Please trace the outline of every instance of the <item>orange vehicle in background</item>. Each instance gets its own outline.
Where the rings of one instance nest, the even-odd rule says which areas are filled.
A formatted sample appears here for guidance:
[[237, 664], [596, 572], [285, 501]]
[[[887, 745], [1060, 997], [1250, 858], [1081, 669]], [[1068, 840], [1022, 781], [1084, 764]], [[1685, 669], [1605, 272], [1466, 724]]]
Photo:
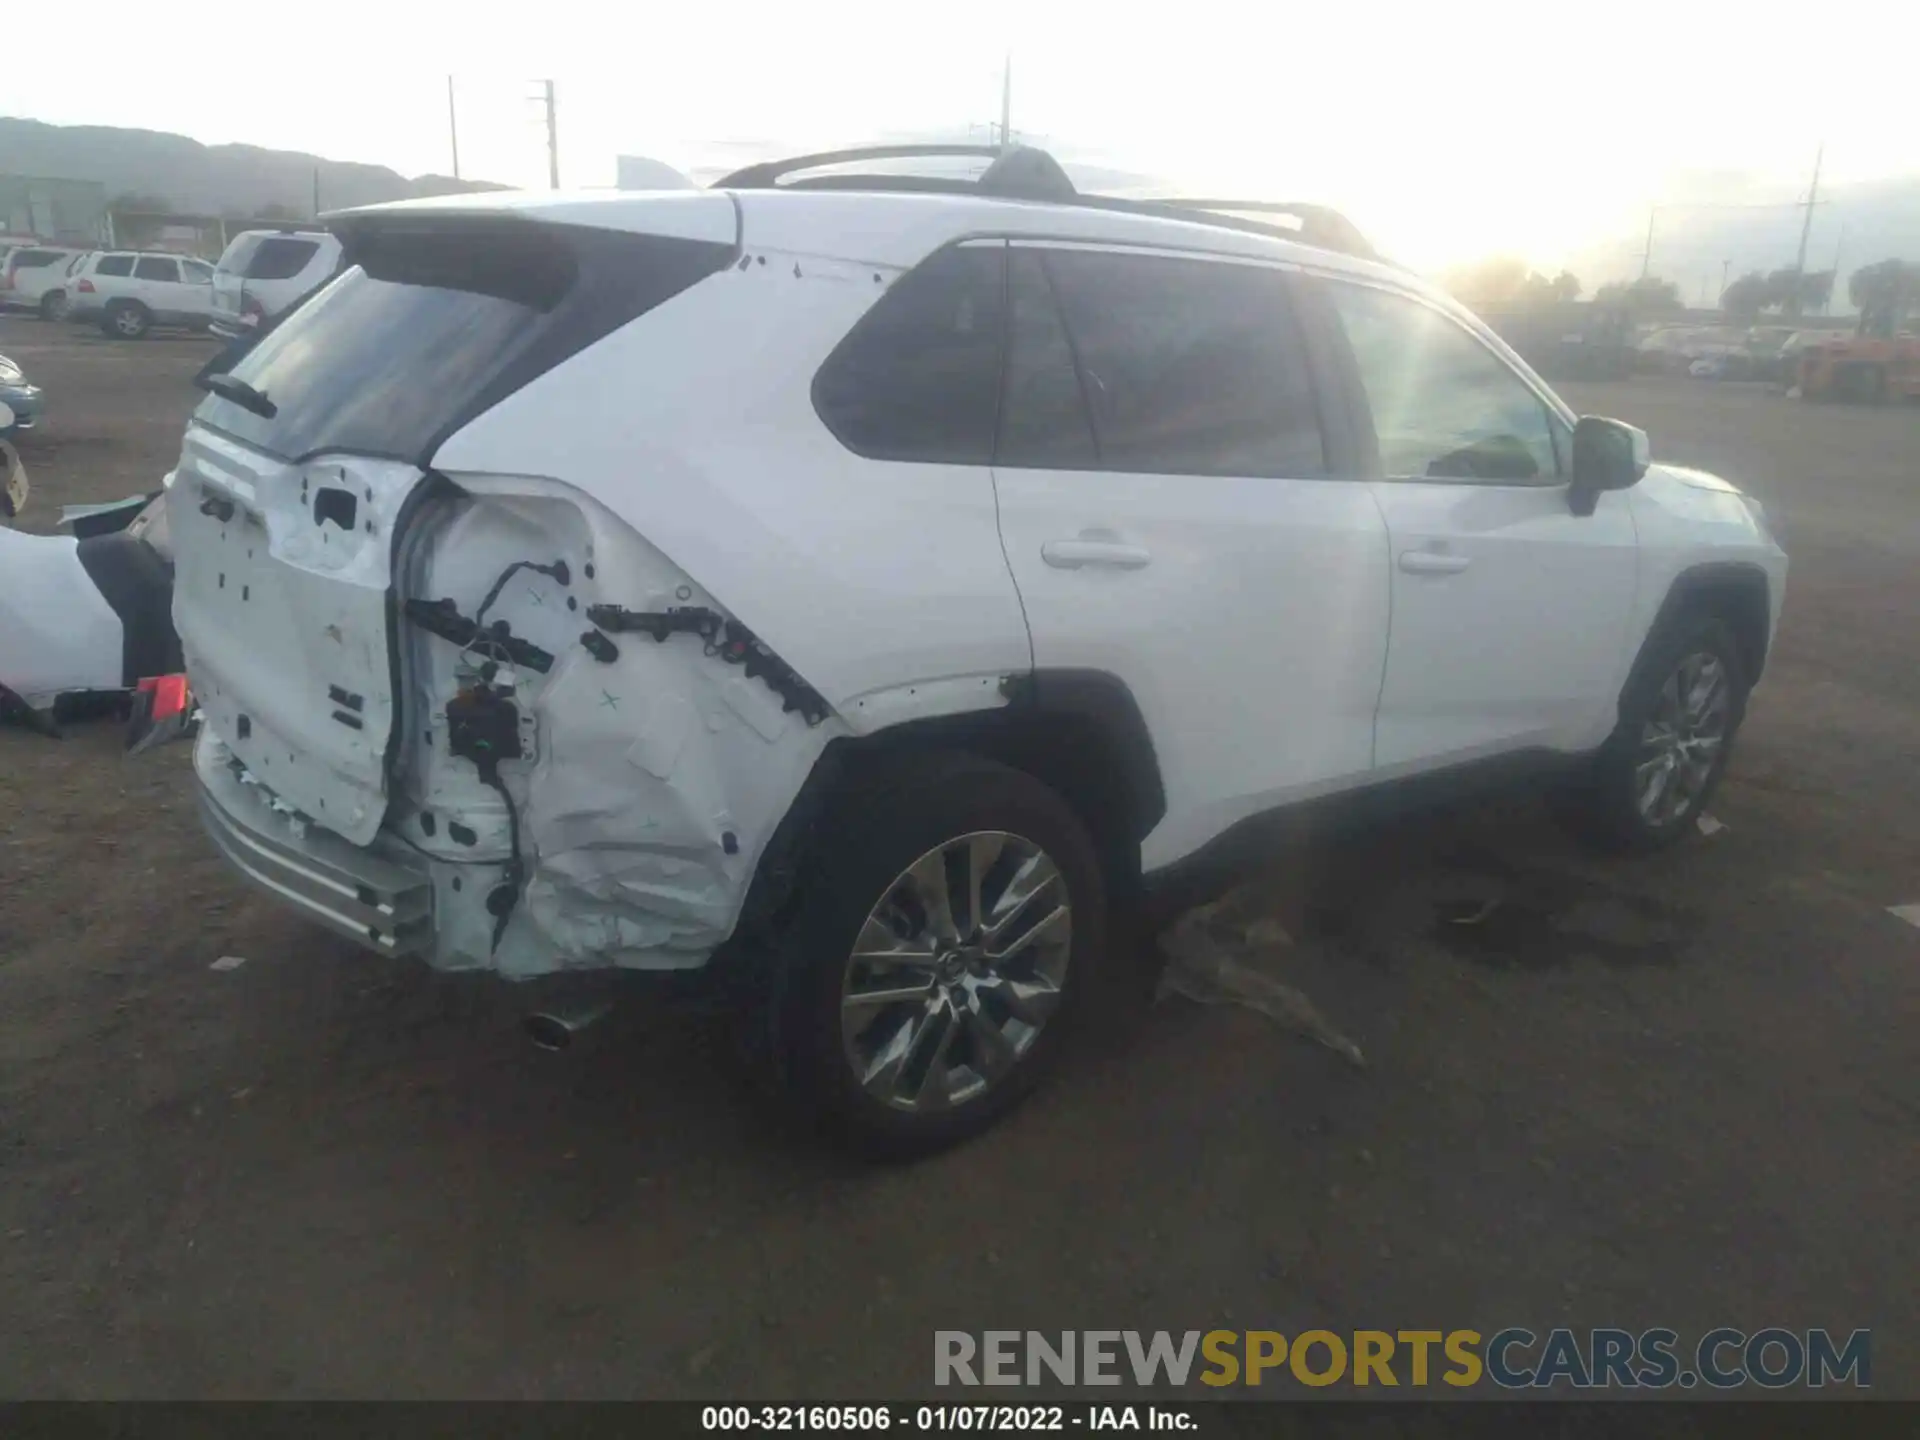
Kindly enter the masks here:
[[1920, 399], [1920, 337], [1903, 330], [1904, 306], [1889, 304], [1864, 308], [1855, 335], [1809, 342], [1800, 352], [1797, 381], [1801, 398], [1811, 400], [1834, 399], [1867, 403]]

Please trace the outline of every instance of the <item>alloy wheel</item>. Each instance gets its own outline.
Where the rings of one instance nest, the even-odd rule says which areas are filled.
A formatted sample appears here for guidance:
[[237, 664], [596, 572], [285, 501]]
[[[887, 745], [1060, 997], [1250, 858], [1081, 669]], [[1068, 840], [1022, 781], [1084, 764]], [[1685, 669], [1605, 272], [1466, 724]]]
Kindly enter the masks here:
[[894, 879], [861, 928], [844, 970], [841, 1005], [843, 1050], [858, 1082], [871, 1097], [895, 1109], [917, 1113], [951, 1108], [975, 1100], [1003, 1081], [1031, 1050], [1062, 1001], [1071, 951], [1072, 915], [1066, 884], [1052, 858], [1030, 841], [1004, 831], [983, 831], [956, 837], [926, 852]]
[[1670, 674], [1656, 696], [1653, 712], [1642, 727], [1639, 755], [1634, 772], [1636, 808], [1642, 819], [1654, 827], [1664, 827], [1683, 817], [1701, 797], [1726, 741], [1731, 701], [1726, 665], [1718, 656], [1702, 650], [1688, 655]]

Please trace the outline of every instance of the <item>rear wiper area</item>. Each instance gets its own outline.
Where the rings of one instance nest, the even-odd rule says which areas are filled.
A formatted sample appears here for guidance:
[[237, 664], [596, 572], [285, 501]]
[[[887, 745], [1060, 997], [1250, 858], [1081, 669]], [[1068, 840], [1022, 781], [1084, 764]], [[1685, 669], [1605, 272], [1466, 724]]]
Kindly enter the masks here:
[[266, 394], [247, 382], [226, 373], [203, 373], [195, 377], [195, 382], [200, 388], [233, 402], [262, 418], [273, 419], [277, 414], [277, 406]]

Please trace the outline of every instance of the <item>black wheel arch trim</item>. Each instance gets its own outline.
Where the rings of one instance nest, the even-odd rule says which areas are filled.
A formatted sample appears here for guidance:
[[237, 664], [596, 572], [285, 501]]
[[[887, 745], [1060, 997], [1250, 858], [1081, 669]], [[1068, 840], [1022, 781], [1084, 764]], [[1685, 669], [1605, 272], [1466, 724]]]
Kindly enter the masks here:
[[1750, 666], [1749, 684], [1757, 683], [1764, 669], [1771, 643], [1771, 584], [1767, 572], [1755, 562], [1742, 560], [1705, 562], [1687, 568], [1674, 578], [1643, 638], [1622, 694], [1638, 680], [1658, 637], [1681, 616], [1693, 610], [1711, 607], [1732, 625]]
[[[1123, 890], [1139, 877], [1139, 843], [1165, 815], [1167, 797], [1148, 724], [1130, 688], [1118, 676], [1091, 669], [1057, 668], [1009, 674], [1000, 685], [1007, 705], [898, 724], [865, 736], [834, 738], [818, 758], [761, 854], [733, 933], [709, 965], [724, 988], [765, 983], [765, 958], [777, 950], [779, 934], [795, 900], [814, 835], [843, 781], [870, 755], [914, 747], [969, 750], [1025, 770], [1056, 785], [1094, 831], [1111, 886]], [[1048, 733], [1096, 743], [1073, 746], [1074, 772], [1063, 775], [1035, 762], [1035, 742]]]

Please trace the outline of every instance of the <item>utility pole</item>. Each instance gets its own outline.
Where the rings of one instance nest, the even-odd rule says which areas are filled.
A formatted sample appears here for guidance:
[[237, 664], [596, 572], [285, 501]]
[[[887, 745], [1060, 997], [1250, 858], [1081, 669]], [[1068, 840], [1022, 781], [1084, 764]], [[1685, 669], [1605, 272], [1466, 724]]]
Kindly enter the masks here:
[[999, 143], [1003, 148], [1011, 146], [1010, 116], [1011, 112], [1011, 55], [1009, 51], [1006, 55], [1003, 71], [1003, 86]]
[[316, 165], [313, 170], [312, 185], [312, 214], [316, 220], [320, 214], [320, 168]]
[[1817, 194], [1824, 151], [1824, 141], [1816, 152], [1815, 164], [1807, 198], [1804, 204], [1804, 215], [1795, 268], [1796, 275], [1804, 275], [1807, 251], [1814, 208], [1817, 203]]
[[[1833, 285], [1837, 291], [1840, 276], [1840, 263], [1846, 237], [1847, 227], [1843, 221], [1836, 245], [1832, 269]], [[1823, 311], [1831, 309], [1832, 296], [1830, 291], [1828, 306], [1823, 307]]]
[[1653, 241], [1655, 220], [1659, 206], [1655, 205], [1650, 207], [1646, 241], [1643, 253], [1643, 259], [1640, 278], [1644, 280], [1648, 277], [1650, 268], [1650, 260]]
[[1723, 272], [1722, 281], [1721, 294], [1723, 297], [1728, 288], [1730, 273], [1731, 259], [1723, 259]]
[[549, 176], [550, 188], [556, 190], [560, 187], [555, 92], [555, 82], [551, 79], [544, 81], [545, 99], [545, 110], [549, 155]]
[[449, 74], [447, 78], [447, 93], [453, 179], [461, 179], [457, 129], [457, 114], [455, 104], [454, 76]]

